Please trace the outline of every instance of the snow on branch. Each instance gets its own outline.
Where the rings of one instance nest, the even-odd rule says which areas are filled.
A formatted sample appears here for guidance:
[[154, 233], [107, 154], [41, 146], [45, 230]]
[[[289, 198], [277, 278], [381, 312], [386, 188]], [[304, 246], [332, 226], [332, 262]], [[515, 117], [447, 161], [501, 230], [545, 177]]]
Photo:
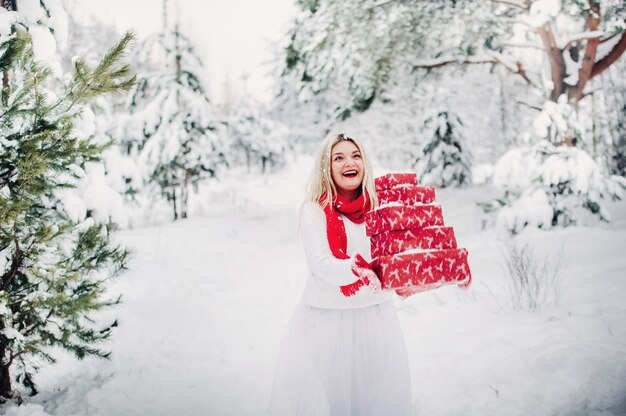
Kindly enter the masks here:
[[521, 1], [507, 0], [492, 0], [493, 3], [497, 3], [502, 4], [520, 9], [520, 10], [527, 11], [529, 6], [525, 3]]
[[502, 54], [494, 51], [489, 51], [488, 50], [487, 55], [493, 58], [507, 69], [512, 72], [516, 73], [518, 70], [519, 63], [518, 62], [514, 62], [512, 61]]
[[461, 64], [459, 65], [468, 64], [494, 64], [499, 63], [491, 57], [487, 56], [477, 56], [475, 57], [444, 57], [433, 59], [419, 60], [413, 64], [413, 69], [431, 69], [445, 66], [451, 64]]
[[623, 54], [626, 49], [626, 32], [623, 32], [619, 40], [616, 44], [611, 50], [608, 54], [594, 64], [591, 73], [591, 77], [594, 77], [602, 72], [611, 65]]
[[543, 51], [545, 51], [545, 49], [542, 45], [530, 43], [518, 42], [502, 42], [502, 45], [505, 46], [519, 48], [530, 48], [537, 49]]
[[607, 37], [599, 40], [601, 44], [607, 42], [611, 40], [617, 36], [623, 34], [620, 32], [616, 32]]
[[564, 49], [568, 48], [572, 44], [583, 40], [596, 39], [600, 38], [606, 35], [606, 32], [601, 30], [596, 30], [592, 31], [589, 31], [578, 33], [568, 37], [559, 48]]
[[367, 10], [370, 10], [375, 8], [384, 6], [391, 3], [398, 1], [396, 0], [381, 0], [377, 1], [373, 4], [371, 6], [367, 7]]
[[428, 70], [441, 67], [452, 64], [464, 65], [473, 64], [498, 64], [503, 65], [506, 69], [515, 74], [520, 75], [530, 86], [535, 86], [535, 83], [528, 77], [524, 68], [521, 63], [517, 61], [513, 62], [503, 55], [494, 51], [489, 51], [484, 55], [480, 56], [462, 57], [443, 57], [435, 59], [417, 61], [413, 65], [413, 70], [420, 69], [426, 69]]

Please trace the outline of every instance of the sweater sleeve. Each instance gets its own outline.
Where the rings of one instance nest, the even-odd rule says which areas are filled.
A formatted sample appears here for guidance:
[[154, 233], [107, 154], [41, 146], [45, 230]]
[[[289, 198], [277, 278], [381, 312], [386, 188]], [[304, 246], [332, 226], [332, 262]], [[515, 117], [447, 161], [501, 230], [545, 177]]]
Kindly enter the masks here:
[[352, 273], [351, 267], [354, 259], [338, 259], [331, 252], [327, 237], [326, 228], [326, 221], [323, 211], [311, 203], [305, 203], [302, 210], [300, 226], [300, 239], [303, 246], [308, 263], [309, 268], [313, 276], [320, 279], [329, 284], [337, 286], [342, 286], [354, 283], [358, 278]]

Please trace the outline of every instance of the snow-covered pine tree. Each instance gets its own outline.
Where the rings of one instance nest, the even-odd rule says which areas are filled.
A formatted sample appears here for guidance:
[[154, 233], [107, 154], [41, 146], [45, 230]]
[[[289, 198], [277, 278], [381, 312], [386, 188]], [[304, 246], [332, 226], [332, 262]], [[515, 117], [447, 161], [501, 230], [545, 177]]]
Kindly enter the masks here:
[[563, 145], [565, 138], [582, 138], [582, 130], [571, 118], [575, 118], [575, 112], [564, 97], [557, 103], [547, 102], [539, 117], [535, 121], [535, 132], [530, 145], [513, 149], [505, 153], [495, 164], [492, 180], [495, 186], [502, 191], [502, 196], [491, 203], [481, 204], [486, 212], [497, 211], [496, 223], [514, 234], [529, 226], [547, 229], [556, 226], [566, 226], [580, 223], [591, 215], [603, 221], [610, 221], [610, 216], [604, 205], [606, 199], [620, 199], [626, 186], [626, 179], [619, 176], [607, 177], [587, 152], [577, 147]]
[[[101, 162], [87, 166], [85, 175], [78, 186], [71, 191], [84, 201], [86, 208], [102, 220], [109, 218], [123, 228], [133, 223], [135, 213], [131, 199], [127, 192], [133, 188], [128, 183], [140, 183], [140, 180], [131, 181], [140, 176], [135, 162], [121, 154], [119, 146], [110, 145], [101, 154]], [[90, 66], [96, 66], [109, 47], [117, 42], [121, 35], [111, 26], [93, 17], [86, 19], [78, 3], [66, 3], [68, 32], [66, 47], [60, 51], [61, 65], [64, 73], [71, 73], [74, 66], [74, 57], [79, 56]], [[81, 123], [88, 125], [89, 135], [93, 135], [95, 140], [101, 143], [118, 142], [114, 136], [106, 134], [114, 129], [118, 120], [115, 110], [122, 108], [128, 94], [107, 94], [93, 98], [84, 106]], [[121, 57], [120, 63], [127, 63], [128, 55]]]
[[238, 157], [244, 160], [249, 173], [253, 164], [258, 164], [262, 173], [268, 172], [270, 168], [277, 168], [283, 166], [285, 159], [285, 153], [288, 147], [287, 142], [288, 130], [285, 125], [273, 119], [263, 105], [249, 97], [243, 96], [234, 107], [228, 121], [228, 134], [233, 147], [232, 158]]
[[33, 376], [42, 362], [55, 362], [49, 347], [64, 348], [80, 358], [88, 356], [108, 357], [108, 353], [99, 344], [108, 338], [114, 323], [99, 325], [92, 318], [94, 312], [118, 303], [121, 299], [106, 297], [106, 283], [125, 268], [129, 251], [113, 243], [111, 233], [116, 226], [110, 222], [100, 223], [69, 190], [76, 186], [89, 162], [98, 162], [104, 146], [93, 141], [93, 137], [83, 135], [79, 124], [85, 102], [103, 93], [128, 90], [134, 82], [128, 66], [120, 66], [116, 63], [127, 48], [133, 36], [128, 34], [106, 54], [98, 65], [92, 68], [80, 59], [75, 60], [75, 74], [62, 93], [57, 95], [49, 87], [49, 69], [34, 62], [31, 34], [12, 25], [11, 33], [2, 35], [0, 45], [0, 70], [4, 74], [0, 110], [0, 397], [6, 399], [14, 396], [16, 384], [24, 387], [31, 395], [37, 392]]
[[463, 124], [459, 116], [445, 109], [432, 111], [424, 120], [420, 135], [424, 141], [416, 156], [414, 167], [422, 183], [439, 187], [462, 187], [472, 184], [471, 163], [471, 154], [467, 148], [463, 132]]
[[138, 192], [153, 192], [156, 184], [156, 192], [167, 199], [173, 209], [173, 219], [187, 218], [187, 199], [191, 188], [207, 178], [216, 177], [219, 167], [227, 163], [221, 133], [223, 124], [214, 117], [216, 112], [211, 104], [201, 79], [203, 64], [195, 52], [193, 44], [176, 26], [150, 36], [138, 46], [136, 54], [132, 62], [138, 73], [138, 82], [127, 103], [127, 115], [120, 115], [119, 128], [111, 134], [120, 139], [127, 155], [138, 160], [146, 187]]
[[386, 92], [398, 75], [411, 70], [410, 60], [428, 47], [424, 41], [424, 34], [432, 30], [430, 14], [442, 9], [441, 5], [430, 2], [391, 2], [343, 0], [320, 0], [316, 1], [298, 1], [300, 10], [289, 33], [289, 42], [285, 49], [279, 86], [279, 98], [286, 99], [294, 95], [298, 102], [312, 104], [320, 113], [318, 117], [320, 124], [325, 125], [335, 120], [345, 120], [354, 114], [365, 111], [377, 100], [386, 101]]

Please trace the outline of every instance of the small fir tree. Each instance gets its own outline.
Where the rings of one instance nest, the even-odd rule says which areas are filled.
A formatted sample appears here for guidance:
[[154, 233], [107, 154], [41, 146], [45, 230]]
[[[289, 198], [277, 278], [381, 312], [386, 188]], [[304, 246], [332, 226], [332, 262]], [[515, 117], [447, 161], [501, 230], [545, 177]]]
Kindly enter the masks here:
[[253, 164], [260, 164], [261, 172], [265, 173], [271, 168], [276, 168], [284, 165], [288, 131], [287, 127], [281, 123], [271, 118], [260, 103], [256, 102], [248, 97], [244, 97], [240, 101], [229, 118], [229, 135], [232, 141], [233, 151], [233, 157], [240, 157], [244, 159], [249, 173]]
[[59, 347], [70, 351], [80, 359], [88, 356], [109, 357], [99, 344], [110, 336], [113, 323], [103, 326], [97, 324], [92, 317], [94, 312], [118, 303], [121, 299], [106, 297], [106, 282], [124, 270], [129, 252], [111, 241], [111, 234], [115, 227], [113, 223], [99, 223], [87, 212], [76, 212], [82, 209], [68, 193], [77, 185], [87, 163], [99, 161], [104, 145], [96, 143], [91, 136], [85, 137], [77, 126], [83, 106], [91, 99], [101, 94], [129, 89], [134, 81], [128, 66], [117, 66], [117, 62], [132, 40], [132, 35], [128, 34], [106, 54], [96, 68], [90, 68], [81, 58], [74, 61], [75, 74], [61, 95], [49, 91], [49, 70], [34, 62], [30, 34], [16, 29], [0, 43], [0, 70], [4, 74], [0, 113], [0, 398], [15, 397], [14, 387], [19, 384], [29, 395], [37, 392], [33, 377], [42, 362], [55, 362], [49, 347]]
[[138, 48], [134, 61], [139, 71], [138, 81], [127, 104], [127, 115], [120, 117], [119, 129], [113, 134], [121, 140], [126, 154], [137, 158], [145, 182], [144, 186], [149, 192], [156, 187], [158, 193], [167, 199], [172, 207], [174, 219], [187, 217], [187, 200], [191, 187], [208, 178], [215, 177], [220, 166], [227, 163], [220, 134], [222, 124], [214, 118], [215, 111], [210, 102], [200, 77], [203, 66], [190, 40], [175, 27], [148, 37]]
[[534, 141], [538, 144], [512, 149], [504, 154], [495, 164], [492, 178], [494, 185], [503, 193], [498, 199], [488, 203], [480, 203], [485, 212], [497, 212], [496, 223], [514, 234], [518, 233], [528, 226], [548, 229], [557, 226], [566, 226], [580, 224], [589, 216], [595, 217], [603, 221], [610, 221], [610, 216], [603, 202], [608, 199], [616, 200], [621, 198], [622, 190], [626, 188], [626, 180], [619, 176], [606, 176], [596, 162], [583, 149], [562, 145], [563, 138], [568, 137], [584, 141], [583, 131], [570, 119], [575, 113], [563, 98], [559, 103], [548, 102], [535, 121]]
[[463, 135], [463, 125], [459, 117], [455, 114], [446, 110], [433, 111], [424, 122], [422, 132], [427, 141], [417, 153], [414, 167], [422, 183], [441, 187], [462, 187], [472, 184], [471, 163], [471, 155], [468, 150]]

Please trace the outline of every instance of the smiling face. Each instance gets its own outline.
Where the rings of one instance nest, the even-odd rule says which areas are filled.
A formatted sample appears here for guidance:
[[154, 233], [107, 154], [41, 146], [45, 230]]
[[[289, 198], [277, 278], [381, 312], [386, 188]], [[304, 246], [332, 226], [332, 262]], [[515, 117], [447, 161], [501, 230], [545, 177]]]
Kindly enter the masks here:
[[364, 166], [361, 154], [358, 148], [352, 141], [346, 140], [342, 140], [333, 146], [331, 150], [331, 176], [338, 192], [350, 200], [354, 200], [358, 197], [360, 188], [364, 175]]

